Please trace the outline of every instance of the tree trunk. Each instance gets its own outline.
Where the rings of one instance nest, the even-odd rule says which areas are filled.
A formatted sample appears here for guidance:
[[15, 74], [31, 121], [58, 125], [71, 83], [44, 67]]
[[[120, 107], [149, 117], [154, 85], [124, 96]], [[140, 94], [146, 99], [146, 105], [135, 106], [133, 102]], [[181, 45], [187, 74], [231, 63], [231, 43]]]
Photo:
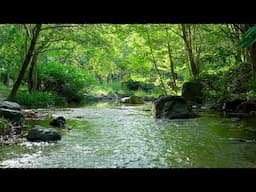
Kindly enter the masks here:
[[196, 62], [195, 57], [193, 53], [192, 45], [192, 41], [190, 26], [188, 26], [185, 24], [181, 24], [182, 28], [183, 37], [182, 35], [185, 44], [186, 50], [187, 50], [190, 62], [191, 69], [193, 77], [196, 77], [199, 73], [199, 64]]
[[167, 41], [167, 45], [169, 58], [170, 64], [170, 71], [172, 82], [172, 87], [175, 92], [176, 94], [177, 92], [176, 77], [175, 68], [174, 70], [174, 65], [172, 57], [172, 51], [170, 46], [169, 37], [168, 29], [166, 29]]
[[22, 81], [27, 68], [29, 64], [34, 51], [37, 40], [41, 29], [42, 24], [36, 24], [33, 30], [33, 34], [28, 51], [23, 62], [19, 75], [14, 85], [8, 98], [9, 99], [15, 96], [20, 85]]
[[6, 76], [6, 79], [5, 84], [8, 88], [10, 84], [10, 73], [8, 69]]
[[146, 32], [149, 46], [151, 55], [152, 56], [152, 60], [155, 68], [160, 79], [160, 83], [163, 91], [164, 91], [164, 94], [167, 95], [166, 88], [165, 88], [161, 74], [157, 66], [157, 64], [153, 53], [152, 46], [150, 39], [149, 33], [147, 29], [146, 28]]
[[33, 53], [35, 54], [33, 55], [29, 70], [28, 88], [30, 93], [36, 91], [37, 89], [38, 82], [37, 73], [37, 61], [38, 55], [37, 53]]

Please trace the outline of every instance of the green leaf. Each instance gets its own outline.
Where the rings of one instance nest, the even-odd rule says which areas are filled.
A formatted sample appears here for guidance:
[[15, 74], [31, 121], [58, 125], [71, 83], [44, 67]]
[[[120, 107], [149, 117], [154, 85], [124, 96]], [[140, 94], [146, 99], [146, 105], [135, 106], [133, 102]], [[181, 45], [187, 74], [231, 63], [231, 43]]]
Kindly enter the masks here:
[[251, 27], [247, 32], [246, 32], [241, 40], [238, 45], [239, 48], [247, 48], [253, 45], [256, 41], [256, 26]]

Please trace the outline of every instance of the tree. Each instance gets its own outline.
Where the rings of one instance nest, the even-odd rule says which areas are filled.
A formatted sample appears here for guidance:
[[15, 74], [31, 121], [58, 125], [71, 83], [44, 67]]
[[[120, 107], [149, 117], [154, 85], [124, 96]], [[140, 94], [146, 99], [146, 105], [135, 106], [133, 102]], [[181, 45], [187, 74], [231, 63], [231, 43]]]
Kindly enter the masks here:
[[160, 82], [162, 87], [163, 92], [164, 90], [165, 95], [167, 95], [166, 89], [164, 84], [163, 81], [161, 74], [158, 68], [156, 60], [153, 53], [152, 45], [149, 32], [147, 28], [146, 27], [146, 31], [148, 43], [150, 50], [151, 55], [152, 57], [152, 61], [159, 77], [160, 78]]
[[176, 81], [177, 77], [175, 76], [177, 76], [174, 69], [174, 65], [173, 61], [172, 52], [171, 48], [170, 43], [169, 33], [167, 28], [165, 28], [166, 31], [167, 45], [168, 52], [170, 64], [170, 71], [172, 83], [171, 86], [176, 93], [177, 93], [177, 88]]
[[39, 36], [42, 24], [37, 24], [33, 27], [32, 34], [32, 39], [31, 39], [29, 48], [25, 56], [20, 72], [18, 77], [14, 84], [10, 94], [8, 97], [8, 99], [9, 99], [13, 98], [16, 94], [19, 87], [23, 78], [27, 68], [33, 55], [35, 47], [37, 42], [38, 36]]
[[199, 58], [200, 52], [200, 47], [197, 51], [196, 50], [197, 54], [196, 56], [193, 49], [192, 42], [193, 37], [191, 30], [191, 25], [187, 24], [181, 24], [182, 30], [182, 37], [184, 41], [187, 52], [189, 57], [191, 69], [193, 77], [195, 77], [199, 74], [200, 70]]

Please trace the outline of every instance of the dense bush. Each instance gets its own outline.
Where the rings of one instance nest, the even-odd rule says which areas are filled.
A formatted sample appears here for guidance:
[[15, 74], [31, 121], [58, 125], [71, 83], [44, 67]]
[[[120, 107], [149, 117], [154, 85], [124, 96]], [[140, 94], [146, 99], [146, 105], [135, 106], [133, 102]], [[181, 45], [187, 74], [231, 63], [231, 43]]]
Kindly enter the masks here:
[[31, 93], [23, 92], [18, 92], [15, 97], [14, 96], [11, 100], [20, 104], [28, 108], [41, 108], [52, 106], [60, 106], [65, 104], [65, 98], [57, 95], [56, 93], [52, 92], [35, 92]]
[[253, 88], [254, 84], [252, 81], [251, 76], [252, 78], [251, 69], [251, 65], [246, 63], [241, 63], [241, 64], [234, 67], [229, 70], [223, 77], [223, 78], [227, 80], [227, 85], [230, 89], [231, 92], [235, 94], [248, 92], [249, 91]]
[[221, 106], [225, 101], [231, 100], [236, 98], [245, 99], [245, 95], [246, 97], [256, 86], [256, 82], [252, 81], [250, 72], [251, 68], [250, 64], [242, 63], [240, 65], [234, 66], [230, 68], [227, 72], [223, 73], [209, 74], [205, 73], [201, 73], [199, 77], [198, 78], [202, 83], [203, 84], [203, 88], [204, 100], [207, 101], [212, 100], [217, 106]]
[[148, 91], [152, 90], [155, 87], [151, 84], [149, 84], [142, 82], [129, 80], [129, 81], [124, 82], [123, 85], [129, 89], [130, 90], [135, 91], [139, 90], [139, 89], [147, 92]]
[[83, 70], [71, 65], [67, 65], [56, 63], [45, 63], [47, 64], [43, 64], [39, 70], [39, 79], [40, 85], [39, 89], [42, 91], [53, 91], [66, 98], [66, 100], [70, 103], [78, 103], [82, 102], [84, 97], [84, 93], [88, 92], [93, 85], [95, 80], [94, 80], [93, 76], [86, 71]]

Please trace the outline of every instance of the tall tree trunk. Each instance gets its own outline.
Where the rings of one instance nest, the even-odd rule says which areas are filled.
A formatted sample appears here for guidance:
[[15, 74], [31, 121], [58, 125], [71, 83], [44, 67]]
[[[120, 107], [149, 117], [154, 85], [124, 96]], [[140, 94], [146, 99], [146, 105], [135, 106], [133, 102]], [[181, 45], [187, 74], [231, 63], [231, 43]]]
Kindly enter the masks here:
[[193, 77], [196, 77], [199, 73], [199, 64], [196, 60], [193, 52], [192, 45], [192, 40], [190, 26], [186, 24], [181, 24], [182, 28], [182, 32], [183, 34], [182, 36], [185, 44], [186, 50], [187, 50], [190, 62], [191, 69]]
[[177, 92], [176, 77], [177, 79], [174, 67], [174, 65], [172, 57], [172, 51], [170, 46], [169, 37], [168, 29], [164, 29], [166, 30], [167, 42], [168, 53], [169, 57], [170, 65], [170, 71], [172, 82], [172, 87], [175, 92], [176, 94]]
[[38, 85], [37, 70], [37, 63], [38, 53], [34, 53], [34, 55], [33, 55], [29, 70], [28, 88], [30, 93], [36, 91], [38, 86], [36, 85]]
[[149, 33], [147, 29], [146, 28], [146, 32], [149, 46], [151, 55], [152, 57], [153, 64], [156, 70], [160, 80], [160, 82], [162, 89], [163, 90], [165, 95], [167, 95], [166, 88], [165, 88], [161, 74], [157, 66], [157, 62], [156, 61], [153, 53], [152, 44], [151, 42]]
[[31, 40], [29, 48], [24, 60], [18, 77], [14, 85], [8, 98], [9, 99], [15, 96], [20, 85], [22, 81], [26, 70], [29, 64], [34, 51], [37, 40], [41, 29], [42, 24], [36, 24], [33, 30], [32, 40]]

